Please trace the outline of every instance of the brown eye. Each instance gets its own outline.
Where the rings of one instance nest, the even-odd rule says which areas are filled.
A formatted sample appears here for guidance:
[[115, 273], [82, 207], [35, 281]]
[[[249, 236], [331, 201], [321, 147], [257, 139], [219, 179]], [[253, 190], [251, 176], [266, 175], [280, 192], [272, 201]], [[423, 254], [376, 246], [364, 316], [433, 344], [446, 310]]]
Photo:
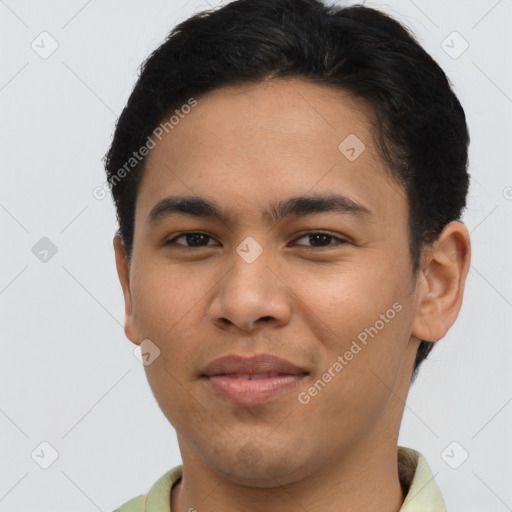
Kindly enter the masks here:
[[[308, 241], [312, 244], [310, 247], [326, 247], [348, 243], [347, 241], [333, 235], [329, 233], [321, 232], [311, 232], [307, 233], [296, 239], [297, 240], [307, 237]], [[334, 240], [338, 242], [335, 244], [329, 243]], [[305, 245], [303, 244], [297, 244], [300, 245]]]
[[[172, 245], [185, 246], [186, 248], [201, 247], [211, 245], [207, 243], [208, 239], [212, 239], [212, 237], [204, 233], [196, 232], [186, 232], [180, 234], [172, 239], [168, 240], [164, 245]], [[186, 242], [185, 244], [181, 243], [177, 243], [176, 241], [183, 238]]]

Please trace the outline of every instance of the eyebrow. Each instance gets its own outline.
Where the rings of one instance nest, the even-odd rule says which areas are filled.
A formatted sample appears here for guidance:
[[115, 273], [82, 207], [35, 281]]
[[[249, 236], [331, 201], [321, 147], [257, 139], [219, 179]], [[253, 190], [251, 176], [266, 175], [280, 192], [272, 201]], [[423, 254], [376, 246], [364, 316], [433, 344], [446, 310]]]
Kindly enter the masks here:
[[[267, 222], [277, 222], [289, 216], [304, 216], [327, 212], [332, 212], [345, 215], [353, 215], [363, 217], [373, 216], [371, 210], [365, 206], [345, 196], [337, 194], [330, 194], [326, 195], [302, 195], [271, 203], [269, 207], [263, 211], [262, 216]], [[168, 196], [159, 201], [152, 209], [146, 221], [147, 226], [152, 226], [164, 218], [177, 213], [198, 217], [215, 219], [227, 224], [230, 217], [225, 213], [217, 202], [211, 199], [195, 196]]]

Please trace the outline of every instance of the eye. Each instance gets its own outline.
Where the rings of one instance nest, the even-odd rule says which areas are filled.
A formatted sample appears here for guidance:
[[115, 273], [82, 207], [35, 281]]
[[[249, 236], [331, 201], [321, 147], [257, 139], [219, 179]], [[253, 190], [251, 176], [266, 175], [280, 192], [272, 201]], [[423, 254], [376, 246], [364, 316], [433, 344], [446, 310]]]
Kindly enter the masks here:
[[[204, 233], [198, 232], [186, 232], [180, 234], [172, 239], [166, 241], [164, 245], [177, 245], [184, 246], [187, 248], [199, 247], [203, 247], [209, 245], [204, 243], [207, 239], [212, 239], [212, 237]], [[185, 239], [187, 244], [191, 245], [187, 245], [180, 243], [175, 242], [181, 238]]]
[[[326, 247], [349, 243], [345, 240], [325, 232], [316, 231], [307, 233], [296, 239], [297, 240], [307, 237], [309, 242], [312, 243], [311, 247]], [[335, 240], [339, 243], [335, 244], [330, 243], [331, 240]], [[297, 244], [300, 245], [305, 245], [303, 244]]]
[[[212, 244], [207, 243], [209, 239], [213, 240], [212, 236], [199, 232], [184, 232], [171, 239], [166, 241], [164, 245], [173, 245], [182, 246], [186, 248], [192, 248], [205, 247]], [[308, 237], [307, 238], [311, 245], [308, 247], [321, 248], [348, 243], [347, 241], [329, 233], [318, 231], [314, 231], [305, 234], [294, 240], [296, 241]], [[186, 242], [185, 244], [176, 242], [183, 238]], [[337, 243], [331, 243], [334, 239]], [[301, 246], [306, 244], [297, 244]]]

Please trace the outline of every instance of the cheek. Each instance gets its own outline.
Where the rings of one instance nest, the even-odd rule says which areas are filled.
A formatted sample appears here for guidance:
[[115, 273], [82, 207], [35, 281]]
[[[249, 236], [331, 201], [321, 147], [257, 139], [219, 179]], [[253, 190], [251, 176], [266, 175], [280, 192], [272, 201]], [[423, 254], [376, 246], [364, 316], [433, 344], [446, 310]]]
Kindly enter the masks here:
[[[388, 327], [399, 315], [397, 309], [403, 309], [403, 303], [407, 287], [403, 278], [404, 272], [397, 267], [393, 269], [393, 263], [366, 262], [360, 261], [348, 263], [347, 267], [333, 268], [325, 276], [318, 273], [311, 275], [304, 275], [301, 282], [297, 284], [298, 294], [304, 303], [313, 309], [329, 329], [329, 337], [346, 341], [356, 337], [361, 332], [378, 322], [377, 328], [380, 332], [384, 326], [389, 331]], [[392, 307], [397, 301], [401, 306]]]
[[[322, 392], [327, 403], [331, 400], [342, 409], [346, 406], [354, 411], [371, 409], [370, 402], [378, 409], [384, 396], [389, 396], [389, 389], [401, 371], [409, 339], [412, 316], [412, 304], [408, 281], [403, 278], [409, 267], [396, 265], [389, 262], [386, 273], [380, 274], [378, 265], [357, 268], [355, 264], [350, 271], [311, 287], [304, 286], [303, 290], [308, 290], [307, 301], [314, 306], [314, 311], [328, 329], [323, 330], [326, 334], [321, 339], [325, 356], [322, 371], [330, 371], [336, 375]], [[360, 409], [366, 401], [366, 406]]]
[[140, 274], [140, 279], [133, 282], [134, 300], [134, 315], [141, 339], [150, 339], [159, 349], [159, 356], [149, 365], [145, 366], [146, 375], [155, 395], [160, 403], [170, 402], [177, 404], [186, 399], [190, 376], [186, 373], [186, 369], [192, 367], [197, 353], [198, 333], [205, 314], [201, 314], [201, 301], [206, 288], [183, 273], [172, 269], [153, 271], [149, 269]]
[[404, 369], [407, 340], [405, 325], [409, 322], [403, 309], [398, 312], [391, 308], [384, 311], [384, 316], [388, 310], [387, 323], [369, 312], [360, 312], [345, 322], [340, 321], [337, 331], [339, 335], [332, 338], [326, 347], [327, 351], [326, 364], [310, 383], [311, 387], [303, 391], [314, 396], [308, 405], [304, 406], [310, 418], [314, 417], [318, 428], [323, 430], [325, 435], [336, 437], [340, 431], [347, 434], [341, 441], [363, 435], [363, 431], [369, 431], [387, 415], [393, 416], [401, 403], [399, 397], [402, 393], [396, 386]]
[[173, 426], [182, 424], [184, 429], [188, 422], [204, 414], [204, 409], [198, 406], [191, 398], [192, 389], [187, 369], [193, 367], [193, 359], [198, 355], [194, 348], [197, 344], [199, 324], [204, 316], [200, 313], [201, 301], [206, 288], [182, 272], [160, 265], [158, 270], [146, 269], [134, 283], [134, 313], [141, 337], [149, 339], [160, 349], [159, 355], [151, 364], [144, 367], [149, 384], [160, 407]]
[[188, 317], [194, 316], [194, 308], [198, 306], [204, 294], [205, 286], [201, 287], [197, 279], [191, 279], [183, 270], [179, 270], [165, 263], [150, 265], [144, 265], [144, 271], [135, 275], [132, 288], [134, 313], [138, 325], [145, 337], [158, 339], [172, 334], [173, 330], [182, 324], [186, 325]]

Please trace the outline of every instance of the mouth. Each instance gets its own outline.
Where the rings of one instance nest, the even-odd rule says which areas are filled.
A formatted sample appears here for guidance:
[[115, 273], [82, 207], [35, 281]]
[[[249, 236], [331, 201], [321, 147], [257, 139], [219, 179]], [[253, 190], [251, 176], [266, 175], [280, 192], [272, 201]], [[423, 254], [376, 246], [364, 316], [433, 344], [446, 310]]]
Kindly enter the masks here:
[[310, 373], [306, 370], [283, 359], [268, 355], [260, 355], [251, 357], [229, 356], [215, 360], [207, 366], [201, 376], [210, 392], [231, 403], [241, 405], [254, 405], [268, 402], [294, 389]]

